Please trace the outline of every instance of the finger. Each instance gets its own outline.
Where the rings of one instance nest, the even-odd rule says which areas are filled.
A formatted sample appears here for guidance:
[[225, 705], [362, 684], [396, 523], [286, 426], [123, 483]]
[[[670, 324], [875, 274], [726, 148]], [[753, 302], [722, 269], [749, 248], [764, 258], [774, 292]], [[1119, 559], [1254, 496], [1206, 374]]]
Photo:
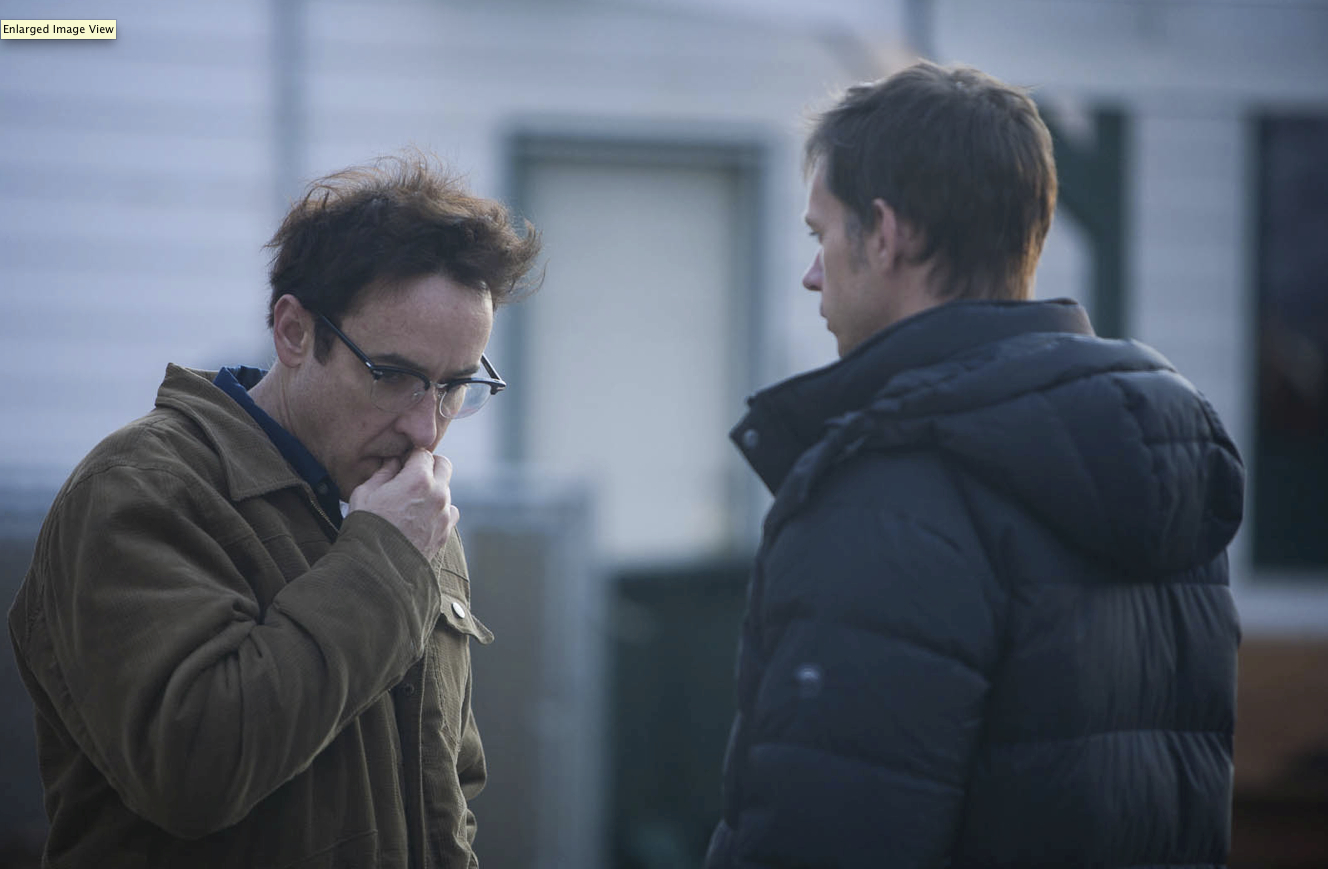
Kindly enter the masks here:
[[459, 509], [453, 504], [449, 504], [445, 511], [444, 536], [448, 536], [454, 528], [458, 525], [460, 513]]
[[403, 471], [411, 471], [415, 473], [431, 476], [433, 470], [432, 453], [419, 449], [415, 449], [409, 454], [403, 467]]
[[433, 455], [433, 467], [435, 479], [442, 483], [446, 484], [450, 482], [453, 472], [453, 467], [451, 462], [446, 456], [440, 455]]

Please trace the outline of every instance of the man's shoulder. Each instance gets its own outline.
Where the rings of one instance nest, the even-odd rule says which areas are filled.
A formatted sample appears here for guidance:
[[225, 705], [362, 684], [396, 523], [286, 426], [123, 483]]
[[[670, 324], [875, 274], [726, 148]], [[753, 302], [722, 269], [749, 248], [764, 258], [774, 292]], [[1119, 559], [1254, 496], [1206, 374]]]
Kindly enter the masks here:
[[[55, 513], [84, 497], [105, 503], [111, 493], [126, 489], [132, 481], [138, 489], [154, 492], [157, 497], [196, 495], [220, 488], [223, 482], [219, 459], [198, 425], [174, 409], [158, 407], [105, 436], [73, 469], [53, 501], [51, 512]], [[126, 485], [106, 485], [118, 480]]]
[[846, 533], [848, 524], [856, 525], [861, 533], [878, 535], [885, 529], [901, 529], [942, 538], [971, 537], [972, 519], [961, 480], [968, 472], [949, 461], [943, 452], [931, 446], [920, 446], [912, 449], [887, 451], [865, 450], [847, 455], [826, 469], [811, 489], [798, 512], [804, 520], [802, 531], [825, 537], [834, 546], [872, 545], [872, 541], [854, 538], [856, 533]]
[[217, 492], [220, 477], [215, 456], [209, 457], [200, 434], [182, 414], [159, 407], [113, 431], [96, 444], [75, 467], [54, 496], [38, 534], [32, 564], [21, 588], [41, 587], [51, 572], [51, 564], [76, 540], [87, 540], [90, 529], [102, 534], [107, 525], [142, 520], [145, 510], [182, 510], [189, 502]]
[[[112, 468], [134, 468], [212, 477], [220, 468], [221, 434], [250, 427], [243, 413], [212, 381], [213, 372], [191, 369], [171, 364], [158, 390], [153, 408], [143, 415], [126, 423], [103, 438], [83, 459], [70, 477], [70, 482], [77, 482]], [[255, 427], [253, 432], [245, 431], [245, 435], [262, 437]]]
[[846, 448], [825, 470], [819, 484], [830, 497], [851, 499], [869, 504], [887, 505], [912, 502], [917, 496], [932, 492], [951, 493], [955, 491], [955, 470], [947, 460], [944, 452], [933, 444], [922, 442], [913, 445], [882, 450], [872, 449], [866, 442], [861, 449]]
[[170, 470], [197, 469], [206, 456], [213, 453], [198, 425], [183, 414], [173, 409], [158, 407], [142, 416], [129, 422], [107, 435], [88, 453], [71, 474], [71, 482], [114, 467]]

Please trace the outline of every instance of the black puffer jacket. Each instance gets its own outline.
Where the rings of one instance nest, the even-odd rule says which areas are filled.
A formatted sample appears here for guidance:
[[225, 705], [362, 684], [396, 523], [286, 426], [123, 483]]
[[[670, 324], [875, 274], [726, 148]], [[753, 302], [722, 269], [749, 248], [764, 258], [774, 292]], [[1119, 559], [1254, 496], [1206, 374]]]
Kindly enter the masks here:
[[1211, 407], [1159, 354], [1137, 343], [1097, 339], [1078, 305], [1062, 302], [956, 303], [935, 307], [876, 336], [834, 365], [792, 379], [756, 395], [733, 437], [775, 495], [753, 574], [738, 663], [738, 709], [725, 766], [724, 816], [711, 842], [708, 867], [1216, 866], [1228, 853], [1238, 620], [1227, 584], [1226, 548], [1242, 519], [1243, 471], [1239, 456]]

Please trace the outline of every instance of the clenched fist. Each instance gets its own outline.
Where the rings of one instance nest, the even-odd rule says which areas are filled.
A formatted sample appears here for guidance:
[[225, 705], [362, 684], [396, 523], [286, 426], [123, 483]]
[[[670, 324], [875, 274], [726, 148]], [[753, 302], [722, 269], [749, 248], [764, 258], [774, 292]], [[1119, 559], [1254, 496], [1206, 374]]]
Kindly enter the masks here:
[[421, 450], [415, 450], [403, 464], [395, 459], [386, 460], [380, 469], [351, 493], [348, 503], [350, 510], [363, 510], [377, 514], [393, 524], [430, 560], [442, 549], [452, 529], [459, 521], [459, 511], [451, 502], [449, 483], [453, 471], [449, 459]]

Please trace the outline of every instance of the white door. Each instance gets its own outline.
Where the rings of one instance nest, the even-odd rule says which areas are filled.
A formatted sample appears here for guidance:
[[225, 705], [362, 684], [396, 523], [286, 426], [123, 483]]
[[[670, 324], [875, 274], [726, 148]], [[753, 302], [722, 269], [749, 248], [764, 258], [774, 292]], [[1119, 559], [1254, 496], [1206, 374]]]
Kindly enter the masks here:
[[523, 459], [539, 467], [589, 480], [594, 496], [599, 550], [614, 564], [686, 560], [722, 554], [732, 546], [740, 524], [737, 455], [726, 434], [742, 413], [749, 322], [745, 322], [746, 228], [735, 226], [745, 211], [740, 171], [729, 165], [596, 161], [552, 157], [527, 162], [522, 209], [543, 232], [548, 272], [542, 290], [522, 305], [524, 348], [519, 442]]

